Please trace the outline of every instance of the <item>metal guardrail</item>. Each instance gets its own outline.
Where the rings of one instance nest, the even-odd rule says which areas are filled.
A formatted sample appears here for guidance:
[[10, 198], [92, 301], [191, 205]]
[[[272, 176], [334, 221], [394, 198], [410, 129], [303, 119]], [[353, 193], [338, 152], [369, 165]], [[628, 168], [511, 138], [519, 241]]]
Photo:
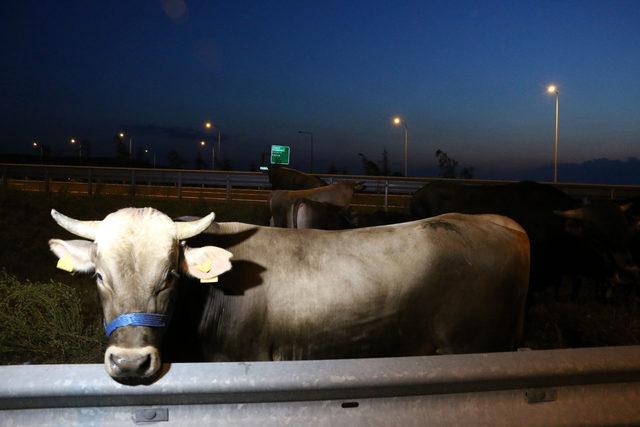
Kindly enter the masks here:
[[157, 422], [161, 425], [405, 425], [445, 424], [466, 425], [575, 425], [638, 424], [640, 418], [640, 346], [632, 346], [443, 356], [286, 362], [266, 362], [173, 364], [156, 383], [144, 386], [123, 386], [109, 378], [102, 365], [62, 365], [0, 366], [0, 425], [132, 425], [136, 423]]
[[[270, 190], [270, 184], [266, 174], [259, 172], [239, 172], [196, 170], [74, 166], [19, 164], [0, 163], [0, 169], [2, 173], [2, 185], [6, 188], [11, 180], [21, 179], [41, 181], [45, 183], [44, 191], [49, 191], [51, 181], [82, 183], [87, 185], [86, 193], [91, 195], [99, 185], [111, 183], [129, 185], [131, 194], [135, 194], [136, 186], [142, 184], [174, 187], [176, 197], [180, 198], [184, 187], [217, 187], [226, 189], [225, 198], [229, 201], [232, 188], [249, 188], [261, 190]], [[366, 186], [364, 193], [377, 194], [384, 198], [384, 206], [388, 205], [387, 195], [410, 195], [427, 183], [447, 179], [427, 177], [399, 177], [315, 174], [330, 183], [342, 180], [351, 180], [362, 181]], [[573, 197], [622, 199], [640, 196], [640, 185], [616, 185], [569, 183], [553, 184]], [[471, 185], [506, 183], [515, 181], [504, 180], [456, 179], [455, 181]]]

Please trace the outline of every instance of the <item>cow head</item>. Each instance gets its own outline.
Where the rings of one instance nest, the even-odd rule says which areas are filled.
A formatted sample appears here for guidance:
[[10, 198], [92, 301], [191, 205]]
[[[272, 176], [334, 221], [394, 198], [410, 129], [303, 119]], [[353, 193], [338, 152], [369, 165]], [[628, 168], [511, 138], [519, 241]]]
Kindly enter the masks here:
[[179, 274], [183, 273], [204, 280], [211, 280], [232, 268], [229, 259], [232, 254], [221, 248], [210, 246], [198, 248], [189, 248], [180, 244], [181, 240], [197, 235], [210, 226], [214, 218], [213, 213], [201, 219], [188, 222], [175, 222], [161, 212], [151, 208], [126, 208], [110, 214], [101, 221], [81, 221], [70, 218], [52, 210], [51, 215], [57, 223], [68, 231], [89, 240], [67, 240], [51, 239], [48, 244], [59, 260], [59, 267], [72, 272], [94, 273], [103, 311], [106, 329], [109, 340], [104, 360], [107, 372], [115, 379], [126, 381], [152, 379], [159, 372], [161, 365], [159, 347], [164, 325], [168, 322], [172, 309], [172, 299]]

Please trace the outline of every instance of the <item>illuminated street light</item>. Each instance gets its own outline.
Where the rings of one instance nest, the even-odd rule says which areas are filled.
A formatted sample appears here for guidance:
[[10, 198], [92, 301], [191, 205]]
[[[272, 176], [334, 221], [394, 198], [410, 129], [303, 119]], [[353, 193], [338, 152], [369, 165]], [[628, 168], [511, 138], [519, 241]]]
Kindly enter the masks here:
[[[215, 128], [217, 132], [217, 147], [218, 157], [221, 158], [221, 154], [220, 147], [221, 135], [220, 130], [217, 126]], [[204, 128], [208, 130], [215, 127], [213, 125], [210, 121], [208, 121], [204, 123]], [[213, 152], [213, 145], [212, 148], [212, 169], [216, 168], [215, 167], [214, 160], [215, 162], [215, 155]]]
[[[132, 153], [132, 137], [130, 137], [129, 140], [129, 152], [130, 158], [131, 160], [133, 156]], [[118, 136], [120, 139], [124, 139], [125, 138], [125, 134], [124, 132], [120, 132], [119, 131]]]
[[147, 153], [152, 152], [153, 154], [153, 168], [156, 168], [156, 156], [155, 151], [154, 151], [150, 148], [145, 148], [144, 151], [145, 154], [149, 154]]
[[391, 120], [396, 127], [402, 125], [403, 129], [404, 151], [404, 176], [407, 177], [408, 175], [407, 161], [408, 151], [408, 129], [406, 121], [400, 117], [398, 115]]
[[556, 99], [555, 108], [555, 134], [554, 157], [554, 175], [553, 182], [557, 184], [558, 178], [558, 122], [559, 100], [559, 92], [558, 88], [554, 85], [549, 85], [546, 91], [550, 94], [555, 94], [555, 101]]
[[297, 132], [300, 134], [305, 134], [310, 136], [310, 172], [313, 173], [313, 150], [314, 152], [313, 145], [314, 136], [313, 132], [300, 130]]
[[[214, 148], [212, 143], [211, 145], [211, 149], [212, 167], [212, 171], [214, 168]], [[204, 148], [205, 146], [206, 148], [206, 141], [202, 140], [200, 142], [200, 146]]]
[[[82, 156], [82, 143], [80, 143], [78, 147], [78, 157], [81, 158]], [[75, 138], [70, 138], [69, 141], [70, 144], [75, 146], [75, 145], [77, 141]]]
[[44, 154], [43, 147], [41, 144], [36, 141], [33, 141], [32, 143], [32, 147], [35, 149], [39, 149], [41, 154], [41, 161], [43, 161]]

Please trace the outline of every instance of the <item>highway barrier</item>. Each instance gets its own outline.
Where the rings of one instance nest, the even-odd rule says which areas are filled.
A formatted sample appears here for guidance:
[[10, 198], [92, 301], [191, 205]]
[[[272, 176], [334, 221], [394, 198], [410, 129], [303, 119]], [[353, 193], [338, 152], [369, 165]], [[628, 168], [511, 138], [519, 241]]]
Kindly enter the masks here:
[[[199, 170], [73, 166], [0, 163], [2, 188], [15, 188], [32, 191], [68, 192], [92, 195], [99, 193], [171, 198], [200, 198], [216, 200], [233, 200], [266, 203], [271, 189], [266, 173]], [[344, 180], [362, 181], [366, 188], [355, 196], [354, 205], [388, 208], [402, 208], [407, 207], [412, 194], [427, 183], [447, 179], [426, 177], [401, 177], [316, 174], [328, 183]], [[571, 183], [560, 183], [553, 185], [575, 198], [597, 198], [624, 199], [640, 196], [640, 185], [614, 185]], [[505, 180], [456, 179], [456, 181], [471, 185], [514, 182]]]
[[0, 425], [127, 425], [155, 423], [159, 426], [170, 425], [403, 425], [627, 425], [640, 423], [640, 346], [629, 346], [442, 356], [279, 362], [206, 363], [165, 365], [164, 375], [151, 385], [128, 386], [117, 383], [106, 374], [102, 365], [44, 365], [0, 367]]

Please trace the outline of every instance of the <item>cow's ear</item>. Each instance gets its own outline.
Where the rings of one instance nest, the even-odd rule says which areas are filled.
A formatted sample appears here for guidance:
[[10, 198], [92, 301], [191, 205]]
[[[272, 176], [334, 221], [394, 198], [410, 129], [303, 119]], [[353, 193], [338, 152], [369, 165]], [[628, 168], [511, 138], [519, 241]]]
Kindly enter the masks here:
[[87, 240], [68, 240], [52, 239], [48, 242], [52, 252], [59, 258], [58, 264], [58, 268], [71, 272], [90, 273], [94, 271], [95, 265], [93, 261], [94, 247], [94, 243]]
[[182, 267], [183, 272], [193, 277], [203, 280], [212, 280], [218, 276], [230, 270], [232, 266], [229, 260], [234, 254], [218, 247], [208, 246], [197, 248], [191, 248], [183, 245], [184, 261]]

